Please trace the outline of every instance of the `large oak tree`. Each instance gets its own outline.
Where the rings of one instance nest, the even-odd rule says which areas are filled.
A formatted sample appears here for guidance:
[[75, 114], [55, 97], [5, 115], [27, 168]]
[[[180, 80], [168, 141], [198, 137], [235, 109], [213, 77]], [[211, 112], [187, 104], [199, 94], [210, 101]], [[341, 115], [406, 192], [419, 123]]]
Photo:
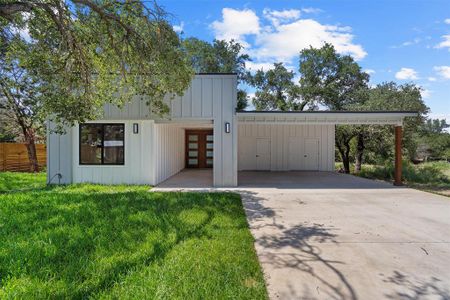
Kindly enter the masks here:
[[0, 5], [0, 27], [4, 47], [19, 33], [32, 46], [26, 54], [20, 57], [21, 66], [27, 69], [30, 75], [38, 77], [47, 84], [45, 94], [42, 111], [51, 119], [61, 125], [72, 125], [76, 122], [97, 118], [102, 112], [103, 103], [110, 102], [120, 106], [130, 101], [133, 95], [141, 95], [154, 113], [163, 114], [169, 110], [162, 100], [164, 95], [174, 93], [182, 93], [189, 84], [193, 73], [192, 69], [181, 48], [181, 41], [169, 23], [167, 14], [155, 1], [125, 0], [46, 0], [20, 1], [4, 0]]

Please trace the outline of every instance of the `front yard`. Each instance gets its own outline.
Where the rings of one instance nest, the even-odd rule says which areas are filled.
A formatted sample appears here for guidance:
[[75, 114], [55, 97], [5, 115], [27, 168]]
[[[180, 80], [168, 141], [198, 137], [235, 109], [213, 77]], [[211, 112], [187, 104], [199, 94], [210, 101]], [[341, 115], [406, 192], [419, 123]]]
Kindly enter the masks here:
[[[410, 163], [403, 162], [402, 176], [405, 184], [410, 187], [422, 190], [439, 194], [450, 197], [450, 163], [445, 161], [431, 162], [422, 163], [418, 165], [414, 165]], [[352, 174], [371, 179], [376, 179], [389, 181], [393, 181], [394, 167], [393, 163], [388, 163], [385, 165], [363, 165], [360, 173], [354, 173], [354, 165], [351, 166], [351, 170]], [[342, 163], [336, 163], [336, 169], [342, 168]]]
[[[0, 198], [0, 298], [74, 298], [193, 299], [266, 299], [267, 295], [262, 273], [254, 249], [253, 242], [239, 196], [235, 194], [202, 193], [152, 193], [144, 186], [71, 185], [20, 191], [10, 191], [30, 187], [29, 182], [23, 186], [10, 181], [13, 176], [7, 173], [9, 180], [2, 182]], [[6, 173], [0, 173], [1, 179]]]

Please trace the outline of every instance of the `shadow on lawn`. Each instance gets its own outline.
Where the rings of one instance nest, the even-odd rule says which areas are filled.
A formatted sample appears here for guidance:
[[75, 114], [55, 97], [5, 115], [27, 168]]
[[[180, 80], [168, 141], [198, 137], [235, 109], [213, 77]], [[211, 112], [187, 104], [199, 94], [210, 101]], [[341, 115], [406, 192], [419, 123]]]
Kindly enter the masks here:
[[248, 228], [238, 195], [209, 194], [161, 193], [135, 192], [129, 191], [113, 193], [101, 192], [94, 186], [92, 190], [86, 189], [79, 193], [76, 188], [54, 188], [50, 194], [48, 190], [4, 195], [0, 209], [0, 278], [0, 286], [6, 287], [20, 284], [23, 278], [29, 278], [31, 286], [22, 286], [22, 292], [30, 288], [33, 292], [54, 297], [85, 298], [109, 289], [122, 276], [137, 266], [146, 265], [161, 260], [177, 245], [189, 239], [211, 239], [215, 231], [223, 226], [232, 226], [236, 228]]

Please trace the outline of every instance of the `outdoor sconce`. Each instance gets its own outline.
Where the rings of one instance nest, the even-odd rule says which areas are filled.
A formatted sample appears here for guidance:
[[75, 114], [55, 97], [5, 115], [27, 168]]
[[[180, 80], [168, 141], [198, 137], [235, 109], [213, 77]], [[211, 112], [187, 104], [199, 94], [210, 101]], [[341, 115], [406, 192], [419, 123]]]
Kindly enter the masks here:
[[225, 124], [225, 133], [230, 133], [231, 129], [230, 124], [231, 123], [227, 122]]
[[138, 123], [133, 123], [133, 132], [134, 134], [138, 134], [139, 130], [138, 125]]

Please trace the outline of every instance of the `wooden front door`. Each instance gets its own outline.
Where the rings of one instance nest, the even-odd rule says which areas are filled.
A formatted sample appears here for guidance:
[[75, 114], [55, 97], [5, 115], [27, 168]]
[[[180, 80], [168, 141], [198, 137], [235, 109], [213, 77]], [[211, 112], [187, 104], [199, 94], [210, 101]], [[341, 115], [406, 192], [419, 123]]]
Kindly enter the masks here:
[[186, 168], [213, 168], [213, 151], [214, 146], [213, 139], [213, 130], [186, 130], [185, 139], [186, 146], [185, 165]]

